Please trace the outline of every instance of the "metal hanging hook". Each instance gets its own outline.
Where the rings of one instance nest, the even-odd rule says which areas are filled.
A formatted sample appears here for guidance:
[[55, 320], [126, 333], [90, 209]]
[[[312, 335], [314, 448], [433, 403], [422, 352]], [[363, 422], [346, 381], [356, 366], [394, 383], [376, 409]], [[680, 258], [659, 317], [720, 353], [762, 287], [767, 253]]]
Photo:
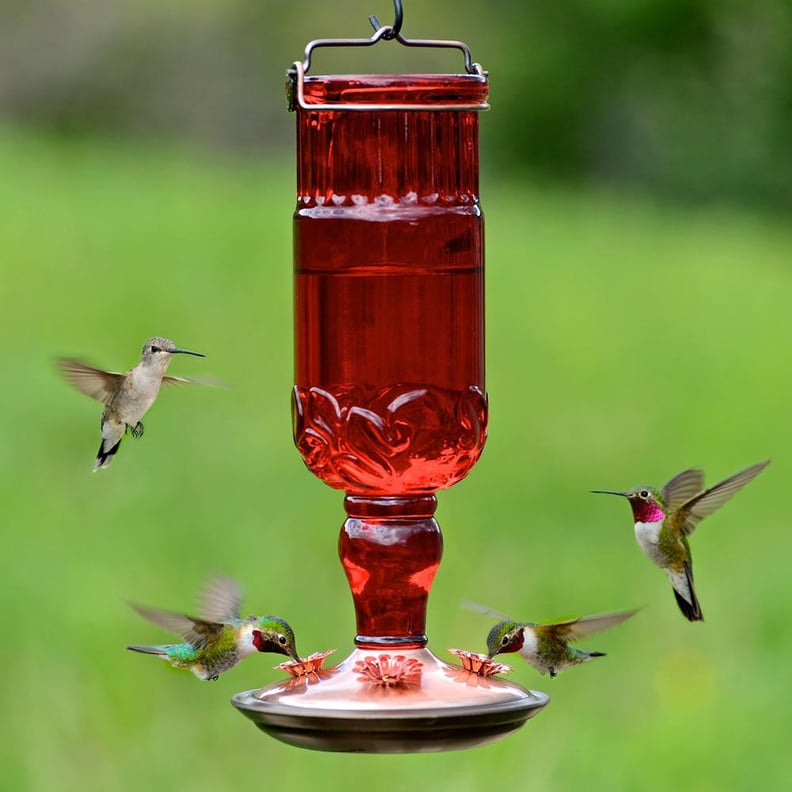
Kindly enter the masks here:
[[407, 39], [400, 33], [403, 22], [403, 0], [394, 0], [394, 22], [392, 26], [387, 25], [383, 26], [375, 15], [371, 15], [369, 19], [376, 32], [369, 38], [348, 38], [314, 39], [305, 46], [304, 60], [295, 62], [289, 71], [288, 108], [293, 112], [297, 107], [309, 111], [336, 110], [343, 111], [376, 109], [385, 110], [489, 110], [489, 104], [485, 101], [468, 105], [453, 103], [447, 105], [411, 103], [387, 104], [332, 103], [326, 104], [306, 103], [304, 96], [305, 77], [311, 66], [314, 49], [326, 47], [369, 47], [383, 40], [394, 40], [405, 47], [426, 48], [443, 48], [458, 49], [463, 55], [466, 74], [482, 78], [486, 82], [488, 75], [479, 63], [473, 62], [469, 48], [464, 42], [455, 40], [425, 39]]
[[394, 0], [394, 21], [392, 26], [382, 26], [379, 21], [376, 15], [370, 15], [369, 20], [376, 33], [385, 28], [380, 38], [386, 40], [392, 40], [399, 36], [403, 22], [403, 4], [402, 0]]

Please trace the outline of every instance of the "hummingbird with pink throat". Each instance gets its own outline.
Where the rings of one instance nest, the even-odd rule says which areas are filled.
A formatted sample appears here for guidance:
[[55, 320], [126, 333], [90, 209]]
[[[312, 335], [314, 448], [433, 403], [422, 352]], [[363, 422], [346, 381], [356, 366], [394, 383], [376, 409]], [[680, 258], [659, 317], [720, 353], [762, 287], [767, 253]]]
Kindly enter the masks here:
[[688, 621], [703, 621], [703, 614], [695, 591], [691, 552], [688, 540], [700, 521], [716, 511], [751, 481], [770, 463], [769, 459], [744, 469], [705, 489], [703, 471], [699, 469], [687, 469], [676, 475], [660, 489], [649, 486], [639, 486], [626, 491], [594, 490], [593, 493], [617, 495], [627, 499], [632, 509], [636, 539], [640, 548], [651, 561], [665, 571], [673, 589], [677, 604]]

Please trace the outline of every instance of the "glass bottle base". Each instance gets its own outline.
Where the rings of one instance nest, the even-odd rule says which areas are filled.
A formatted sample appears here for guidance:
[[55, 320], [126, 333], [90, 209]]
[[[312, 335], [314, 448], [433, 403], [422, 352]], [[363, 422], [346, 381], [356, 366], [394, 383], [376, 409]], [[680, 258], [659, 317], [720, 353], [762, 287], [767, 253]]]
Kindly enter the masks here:
[[516, 730], [545, 707], [550, 700], [547, 694], [528, 690], [499, 678], [482, 676], [442, 661], [426, 649], [357, 649], [336, 667], [316, 671], [235, 695], [231, 703], [265, 732], [283, 742], [302, 748], [335, 752], [396, 753], [430, 752], [467, 748], [496, 741]]

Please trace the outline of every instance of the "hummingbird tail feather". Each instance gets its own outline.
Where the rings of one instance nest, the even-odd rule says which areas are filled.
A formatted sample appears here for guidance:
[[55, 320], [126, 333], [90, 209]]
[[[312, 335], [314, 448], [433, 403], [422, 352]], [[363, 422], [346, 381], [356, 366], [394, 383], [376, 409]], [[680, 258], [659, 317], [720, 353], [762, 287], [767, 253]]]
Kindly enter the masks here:
[[676, 600], [680, 610], [685, 617], [690, 621], [704, 621], [700, 605], [692, 588], [690, 589], [693, 601], [692, 603], [687, 601], [676, 589], [673, 589]]
[[165, 648], [160, 646], [138, 645], [130, 645], [125, 648], [130, 651], [161, 656], [166, 656], [167, 654]]
[[102, 442], [98, 451], [93, 470], [95, 471], [101, 468], [106, 468], [110, 463], [113, 457], [117, 452], [121, 442], [120, 439], [107, 451], [104, 450], [104, 439]]
[[703, 621], [702, 611], [695, 592], [692, 561], [689, 557], [684, 560], [682, 570], [676, 571], [669, 569], [665, 570], [672, 585], [677, 603], [680, 610], [689, 621]]

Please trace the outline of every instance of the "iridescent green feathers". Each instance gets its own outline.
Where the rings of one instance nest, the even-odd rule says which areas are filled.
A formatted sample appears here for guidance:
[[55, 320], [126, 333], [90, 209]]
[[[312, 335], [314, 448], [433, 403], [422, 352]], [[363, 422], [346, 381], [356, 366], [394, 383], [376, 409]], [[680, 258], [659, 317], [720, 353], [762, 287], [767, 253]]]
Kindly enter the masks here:
[[168, 660], [174, 666], [190, 670], [201, 679], [216, 679], [220, 674], [234, 666], [247, 655], [256, 652], [273, 652], [299, 659], [296, 651], [294, 632], [285, 620], [272, 616], [250, 616], [244, 619], [240, 617], [241, 593], [237, 584], [228, 577], [215, 577], [205, 588], [201, 598], [198, 618], [182, 613], [131, 604], [132, 608], [146, 620], [180, 636], [185, 643], [149, 646], [137, 645], [126, 647], [132, 651], [158, 655]]
[[585, 650], [572, 646], [571, 643], [618, 625], [635, 614], [635, 610], [610, 613], [543, 624], [516, 621], [475, 603], [464, 601], [463, 607], [501, 619], [492, 628], [487, 637], [488, 658], [502, 653], [517, 652], [539, 672], [554, 677], [558, 673], [595, 657], [604, 656], [602, 652]]
[[518, 651], [521, 647], [517, 646], [516, 633], [521, 629], [528, 628], [539, 637], [540, 644], [543, 642], [559, 651], [566, 648], [568, 644], [601, 632], [622, 623], [635, 614], [638, 610], [631, 610], [590, 616], [546, 624], [541, 624], [530, 622], [518, 622], [506, 619], [493, 626], [488, 635], [487, 640], [488, 655], [492, 657], [500, 653]]

